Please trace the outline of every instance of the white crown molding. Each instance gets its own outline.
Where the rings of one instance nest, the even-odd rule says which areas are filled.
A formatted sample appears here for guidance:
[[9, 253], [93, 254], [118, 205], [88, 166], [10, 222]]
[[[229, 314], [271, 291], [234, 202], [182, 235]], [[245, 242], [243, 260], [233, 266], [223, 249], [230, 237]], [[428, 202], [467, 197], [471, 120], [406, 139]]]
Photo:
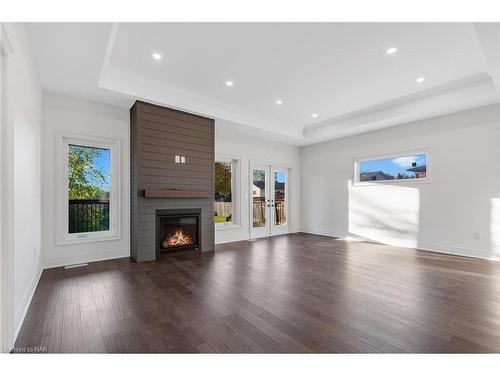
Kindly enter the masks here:
[[488, 72], [492, 78], [498, 92], [500, 92], [500, 23], [475, 23], [474, 27], [478, 41]]
[[15, 22], [9, 22], [5, 23], [2, 23], [2, 32], [5, 36], [7, 49], [8, 54], [22, 55], [27, 64], [28, 70], [34, 82], [36, 82], [40, 89], [42, 88], [40, 78], [37, 70], [34, 56], [32, 52], [31, 43], [29, 36], [27, 32], [26, 24]]
[[[482, 72], [434, 87], [355, 111], [314, 124], [308, 125], [287, 122], [258, 113], [236, 105], [228, 104], [180, 87], [162, 84], [140, 74], [123, 71], [113, 66], [111, 60], [120, 26], [117, 22], [112, 27], [98, 84], [102, 88], [154, 103], [213, 118], [227, 121], [253, 129], [256, 133], [273, 135], [283, 143], [302, 146], [404, 124], [429, 118], [484, 106], [500, 102], [497, 80], [500, 74], [496, 74], [495, 54], [484, 57], [491, 62], [486, 72]], [[486, 50], [491, 51], [497, 39], [498, 25], [489, 24], [476, 26], [476, 33], [484, 55]]]
[[273, 119], [267, 119], [241, 108], [214, 101], [179, 88], [169, 88], [146, 81], [140, 77], [108, 68], [102, 72], [99, 83], [100, 87], [144, 99], [151, 102], [176, 108], [193, 113], [229, 121], [248, 126], [268, 134], [275, 134], [285, 143], [302, 146], [404, 124], [424, 119], [480, 107], [500, 102], [500, 97], [489, 74], [480, 73], [412, 94], [401, 97], [358, 111], [353, 112], [312, 125], [305, 126], [302, 133], [298, 124], [285, 124]]
[[99, 83], [100, 87], [138, 97], [162, 105], [166, 105], [186, 111], [248, 126], [283, 138], [283, 142], [300, 146], [312, 144], [398, 125], [446, 114], [480, 107], [500, 102], [500, 97], [489, 74], [480, 73], [412, 94], [401, 97], [358, 111], [353, 112], [315, 124], [306, 126], [301, 134], [298, 124], [285, 124], [273, 119], [268, 119], [241, 108], [214, 101], [179, 88], [169, 88], [149, 82], [129, 74], [108, 68], [102, 72]]
[[398, 125], [451, 113], [475, 108], [500, 102], [500, 98], [493, 83], [491, 76], [485, 73], [480, 73], [425, 90], [417, 93], [408, 95], [367, 108], [305, 127], [302, 145], [312, 144]]
[[109, 67], [102, 71], [99, 81], [99, 87], [140, 98], [146, 101], [163, 105], [200, 115], [205, 116], [222, 119], [256, 128], [273, 132], [279, 135], [295, 138], [299, 141], [302, 137], [302, 128], [300, 124], [284, 122], [273, 118], [269, 118], [243, 108], [214, 100], [179, 87], [161, 85], [129, 72], [123, 72]]

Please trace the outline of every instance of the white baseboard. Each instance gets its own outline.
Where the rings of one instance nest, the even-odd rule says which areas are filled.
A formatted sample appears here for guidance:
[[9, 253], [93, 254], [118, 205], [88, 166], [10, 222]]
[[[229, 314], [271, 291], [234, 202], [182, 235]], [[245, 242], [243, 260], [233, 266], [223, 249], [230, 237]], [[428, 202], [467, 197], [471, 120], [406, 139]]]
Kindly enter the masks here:
[[16, 310], [14, 319], [15, 323], [14, 344], [16, 340], [25, 318], [35, 292], [41, 277], [44, 268], [40, 266], [38, 272], [31, 281], [29, 286], [24, 295], [21, 303]]
[[[231, 233], [231, 236], [224, 232], [225, 236], [219, 235], [215, 242], [216, 245], [221, 244], [236, 242], [249, 240], [250, 238], [248, 231], [242, 232], [241, 231], [236, 233]], [[300, 230], [291, 230], [290, 232], [286, 233], [281, 233], [284, 234], [289, 234], [301, 232]], [[226, 231], [229, 233], [229, 230]], [[282, 235], [280, 234], [275, 234], [278, 235]], [[262, 236], [265, 237], [267, 236]]]
[[495, 261], [500, 261], [500, 256], [492, 254], [487, 251], [483, 249], [479, 249], [467, 248], [435, 243], [421, 242], [417, 242], [417, 249], [420, 250], [436, 252], [452, 255], [456, 255], [461, 256], [477, 258]]
[[310, 234], [326, 236], [331, 237], [336, 237], [340, 238], [348, 236], [348, 234], [344, 234], [340, 232], [326, 230], [310, 229], [303, 229], [299, 232]]
[[215, 245], [227, 243], [237, 242], [242, 241], [249, 240], [249, 236], [247, 235], [245, 235], [240, 236], [236, 236], [228, 238], [221, 239], [217, 239], [217, 240], [215, 243]]
[[[446, 254], [453, 255], [477, 258], [495, 261], [500, 261], [500, 255], [491, 254], [487, 250], [461, 247], [437, 243], [425, 242], [418, 241], [415, 247], [410, 247], [398, 244], [387, 244], [369, 239], [364, 238], [348, 233], [342, 233], [339, 231], [332, 231], [312, 229], [302, 229], [302, 232], [312, 234], [339, 238], [350, 237], [358, 240], [382, 244], [388, 246], [407, 248], [415, 250], [429, 251]], [[408, 242], [412, 242], [409, 239]]]
[[82, 263], [86, 263], [104, 260], [114, 259], [119, 258], [130, 257], [130, 249], [124, 250], [118, 250], [96, 253], [73, 256], [44, 259], [43, 264], [44, 269], [59, 267]]
[[14, 342], [16, 340], [25, 318], [44, 269], [70, 265], [78, 263], [84, 263], [96, 261], [127, 257], [131, 256], [129, 250], [120, 250], [118, 251], [113, 251], [77, 256], [56, 258], [50, 259], [45, 259], [39, 269], [38, 273], [33, 278], [23, 297], [22, 302], [15, 312], [15, 323]]

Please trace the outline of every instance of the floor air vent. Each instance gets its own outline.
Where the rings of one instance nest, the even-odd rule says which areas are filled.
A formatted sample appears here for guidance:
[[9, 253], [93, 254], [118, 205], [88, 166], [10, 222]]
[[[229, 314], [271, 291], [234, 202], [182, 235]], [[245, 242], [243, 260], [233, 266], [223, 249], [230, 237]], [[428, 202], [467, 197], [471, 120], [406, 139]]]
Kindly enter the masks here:
[[77, 264], [65, 266], [64, 268], [66, 269], [70, 269], [74, 268], [85, 267], [89, 265], [86, 263], [80, 263], [82, 264]]

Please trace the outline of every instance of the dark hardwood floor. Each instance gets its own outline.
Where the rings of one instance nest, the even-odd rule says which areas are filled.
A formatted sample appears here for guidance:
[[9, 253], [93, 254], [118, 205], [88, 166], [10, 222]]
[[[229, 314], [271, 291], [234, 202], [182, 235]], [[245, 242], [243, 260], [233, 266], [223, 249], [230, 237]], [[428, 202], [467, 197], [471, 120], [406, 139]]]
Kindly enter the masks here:
[[294, 234], [272, 238], [218, 245], [216, 253], [167, 257], [158, 262], [136, 263], [123, 259], [90, 263], [87, 268], [45, 270], [16, 343], [16, 347], [46, 346], [49, 352], [263, 352], [267, 353], [296, 352], [500, 352], [500, 263], [358, 242], [347, 242], [326, 237], [303, 234]]

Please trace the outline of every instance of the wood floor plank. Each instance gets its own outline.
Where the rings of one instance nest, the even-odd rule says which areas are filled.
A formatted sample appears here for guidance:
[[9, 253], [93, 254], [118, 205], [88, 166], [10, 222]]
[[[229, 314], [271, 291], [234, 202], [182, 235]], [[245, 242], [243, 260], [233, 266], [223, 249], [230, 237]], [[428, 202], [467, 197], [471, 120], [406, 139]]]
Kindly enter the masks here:
[[361, 242], [347, 242], [333, 238], [299, 233], [269, 238], [218, 245], [215, 253], [175, 255], [153, 262], [135, 263], [126, 258], [90, 263], [87, 267], [72, 269], [55, 268], [44, 271], [16, 342], [16, 347], [46, 347], [48, 352], [142, 353], [451, 353], [500, 352], [500, 263]]

